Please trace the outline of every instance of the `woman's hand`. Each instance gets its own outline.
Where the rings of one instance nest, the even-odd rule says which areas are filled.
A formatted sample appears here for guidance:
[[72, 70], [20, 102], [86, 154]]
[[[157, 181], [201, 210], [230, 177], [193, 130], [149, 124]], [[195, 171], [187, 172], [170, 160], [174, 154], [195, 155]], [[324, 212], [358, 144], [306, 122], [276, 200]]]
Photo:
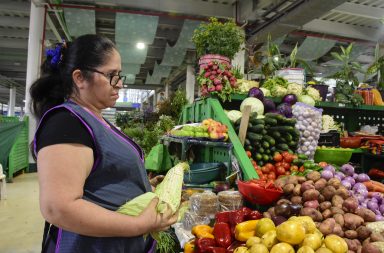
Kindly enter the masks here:
[[166, 208], [166, 211], [162, 214], [157, 212], [156, 207], [158, 203], [159, 199], [158, 198], [154, 198], [150, 203], [146, 209], [140, 214], [140, 217], [145, 224], [148, 224], [148, 232], [153, 232], [164, 231], [168, 230], [171, 225], [175, 223], [176, 223], [178, 216], [178, 211], [174, 214], [172, 214], [172, 209], [170, 208]]

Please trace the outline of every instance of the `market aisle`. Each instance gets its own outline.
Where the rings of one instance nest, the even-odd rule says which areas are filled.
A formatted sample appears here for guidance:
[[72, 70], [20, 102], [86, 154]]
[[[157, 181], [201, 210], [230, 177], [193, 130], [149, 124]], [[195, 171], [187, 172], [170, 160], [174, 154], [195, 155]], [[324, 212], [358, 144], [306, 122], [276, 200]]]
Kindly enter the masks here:
[[7, 184], [7, 189], [8, 195], [7, 200], [0, 201], [0, 253], [36, 253], [41, 251], [41, 241], [43, 230], [44, 221], [40, 213], [38, 199], [38, 184], [37, 173], [29, 173], [17, 176], [14, 178], [14, 182]]

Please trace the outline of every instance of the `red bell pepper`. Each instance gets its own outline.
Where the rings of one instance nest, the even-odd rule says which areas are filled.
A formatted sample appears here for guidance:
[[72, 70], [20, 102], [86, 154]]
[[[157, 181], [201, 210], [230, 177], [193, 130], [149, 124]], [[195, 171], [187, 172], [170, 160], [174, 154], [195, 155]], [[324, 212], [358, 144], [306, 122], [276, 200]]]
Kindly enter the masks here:
[[226, 253], [226, 248], [218, 247], [211, 247], [210, 249], [210, 253]]
[[249, 208], [247, 207], [243, 207], [239, 209], [244, 213], [244, 216], [250, 215], [249, 214], [253, 211]]
[[223, 211], [225, 212], [220, 212], [216, 213], [215, 218], [216, 222], [218, 223], [220, 222], [229, 223], [229, 219], [231, 212], [229, 211]]
[[213, 232], [214, 237], [218, 246], [226, 248], [230, 246], [232, 242], [231, 233], [231, 232], [230, 228], [228, 224], [223, 222], [218, 222], [220, 223], [215, 223], [214, 227]]
[[258, 220], [262, 218], [263, 218], [263, 213], [262, 215], [259, 211], [255, 210], [256, 211], [252, 211], [247, 215], [245, 216], [245, 220]]
[[236, 250], [235, 249], [241, 246], [245, 246], [246, 244], [243, 242], [238, 241], [234, 241], [227, 249], [226, 253], [232, 253]]
[[244, 213], [240, 208], [239, 210], [231, 211], [229, 217], [229, 222], [231, 233], [231, 235], [234, 239], [235, 235], [235, 229], [236, 225], [244, 221]]
[[195, 241], [195, 252], [198, 253], [211, 253], [211, 248], [216, 246], [216, 242], [215, 239], [207, 238], [197, 238]]

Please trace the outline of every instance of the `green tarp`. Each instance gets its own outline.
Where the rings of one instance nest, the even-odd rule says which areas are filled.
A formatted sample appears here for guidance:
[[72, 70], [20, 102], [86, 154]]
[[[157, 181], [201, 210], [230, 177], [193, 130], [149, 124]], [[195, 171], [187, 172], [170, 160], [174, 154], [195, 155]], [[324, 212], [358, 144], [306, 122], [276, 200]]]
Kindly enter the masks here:
[[3, 166], [4, 169], [8, 167], [7, 163], [8, 157], [13, 146], [24, 124], [24, 122], [0, 122], [0, 162]]

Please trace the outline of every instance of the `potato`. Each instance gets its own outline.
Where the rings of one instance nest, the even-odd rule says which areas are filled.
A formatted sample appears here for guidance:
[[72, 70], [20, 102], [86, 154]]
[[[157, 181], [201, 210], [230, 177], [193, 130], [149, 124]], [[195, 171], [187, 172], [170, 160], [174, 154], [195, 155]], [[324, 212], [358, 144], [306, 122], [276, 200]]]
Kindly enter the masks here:
[[341, 181], [337, 178], [331, 178], [327, 183], [328, 186], [332, 186], [336, 189], [338, 189], [341, 185]]
[[321, 203], [325, 201], [325, 199], [323, 195], [321, 193], [318, 198], [319, 203]]
[[288, 179], [288, 177], [281, 177], [277, 179], [276, 179], [274, 183], [275, 186], [283, 188], [287, 183]]
[[316, 253], [332, 253], [332, 251], [325, 247], [321, 247], [314, 252]]
[[315, 182], [321, 178], [321, 174], [317, 171], [313, 171], [309, 173], [306, 176], [306, 178], [309, 180], [313, 180], [311, 181]]
[[290, 195], [295, 187], [294, 184], [290, 183], [291, 184], [286, 184], [283, 188], [284, 193], [288, 195], [289, 193]]
[[326, 186], [321, 192], [322, 195], [324, 196], [325, 200], [329, 200], [328, 201], [332, 199], [332, 198], [336, 193], [336, 189], [332, 186]]
[[314, 184], [315, 183], [311, 180], [309, 180], [305, 182], [301, 185], [301, 193], [303, 193], [308, 190], [313, 189], [315, 189]]
[[356, 239], [358, 236], [357, 231], [353, 230], [348, 230], [344, 232], [344, 236], [349, 239]]
[[303, 176], [298, 176], [297, 179], [299, 184], [301, 184], [307, 181], [305, 177]]
[[356, 198], [352, 197], [350, 197], [346, 199], [343, 203], [342, 207], [345, 212], [349, 212], [354, 213], [356, 210], [359, 204]]
[[344, 201], [342, 197], [338, 195], [334, 195], [332, 198], [332, 205], [335, 207], [342, 208], [343, 204]]
[[337, 188], [336, 194], [340, 196], [344, 199], [346, 199], [350, 197], [350, 193], [349, 192], [344, 186], [340, 186], [338, 190]]
[[318, 200], [312, 200], [304, 202], [304, 207], [308, 207], [312, 208], [317, 209], [319, 205]]
[[296, 196], [301, 196], [301, 187], [303, 187], [299, 184], [297, 184], [293, 190], [293, 195]]
[[341, 237], [344, 237], [344, 232], [341, 226], [337, 223], [336, 223], [334, 227], [334, 229], [333, 233]]
[[364, 226], [360, 226], [356, 231], [358, 235], [358, 238], [362, 241], [369, 237], [370, 237], [371, 233], [371, 232], [368, 228]]
[[286, 184], [291, 184], [295, 185], [299, 183], [298, 182], [297, 176], [292, 176], [292, 175], [288, 177]]
[[314, 189], [310, 189], [306, 191], [303, 194], [303, 199], [304, 203], [306, 201], [317, 200], [319, 195], [321, 194], [316, 190]]
[[333, 218], [328, 218], [320, 224], [319, 229], [322, 234], [325, 235], [325, 236], [330, 234], [333, 233], [336, 222], [335, 221]]
[[300, 196], [293, 196], [291, 199], [292, 204], [302, 204], [302, 197]]
[[381, 253], [381, 251], [374, 245], [370, 243], [366, 243], [368, 244], [363, 245], [361, 253]]
[[316, 221], [318, 222], [322, 221], [323, 218], [320, 212], [313, 208], [305, 207], [301, 209], [300, 215], [303, 216], [310, 216], [316, 223]]
[[332, 217], [332, 211], [331, 213], [330, 209], [327, 209], [323, 211], [322, 214], [324, 220]]
[[338, 223], [342, 228], [344, 225], [344, 218], [342, 214], [336, 214], [332, 217], [335, 219], [336, 223]]
[[322, 191], [325, 187], [327, 184], [327, 183], [326, 179], [322, 178], [318, 180], [315, 183], [315, 189], [319, 191]]
[[278, 200], [276, 204], [278, 205], [285, 204], [291, 204], [291, 201], [287, 199], [283, 199], [285, 198]]
[[376, 216], [374, 212], [366, 208], [357, 208], [355, 212], [357, 215], [363, 218], [365, 222], [372, 222], [376, 221]]
[[333, 215], [338, 214], [344, 214], [345, 213], [341, 208], [335, 207], [331, 207], [331, 211]]
[[348, 246], [348, 250], [354, 252], [356, 252], [358, 249], [360, 245], [361, 248], [361, 245], [359, 241], [355, 239], [352, 239], [354, 240], [344, 238], [344, 239], [346, 242]]
[[324, 211], [331, 208], [332, 205], [331, 202], [327, 201], [320, 203], [320, 210], [323, 211]]
[[364, 223], [364, 219], [359, 216], [351, 213], [346, 213], [344, 216], [344, 222], [345, 222], [344, 226], [349, 229], [351, 230], [355, 230]]
[[370, 236], [370, 242], [384, 241], [384, 236], [382, 234], [378, 233], [372, 233]]

